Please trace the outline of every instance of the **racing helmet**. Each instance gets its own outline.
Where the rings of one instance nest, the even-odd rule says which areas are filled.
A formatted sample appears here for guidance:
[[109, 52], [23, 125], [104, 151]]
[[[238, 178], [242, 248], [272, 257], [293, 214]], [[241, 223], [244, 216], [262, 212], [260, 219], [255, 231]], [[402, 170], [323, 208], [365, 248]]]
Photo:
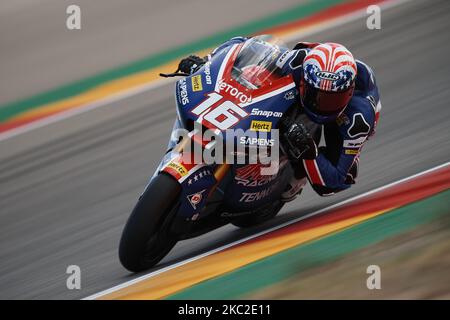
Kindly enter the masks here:
[[323, 43], [310, 50], [303, 61], [303, 76], [300, 82], [300, 92], [301, 102], [306, 113], [312, 121], [322, 124], [333, 121], [342, 113], [352, 98], [355, 85], [355, 80], [357, 72], [357, 68], [355, 60], [349, 50], [342, 45], [335, 43]]

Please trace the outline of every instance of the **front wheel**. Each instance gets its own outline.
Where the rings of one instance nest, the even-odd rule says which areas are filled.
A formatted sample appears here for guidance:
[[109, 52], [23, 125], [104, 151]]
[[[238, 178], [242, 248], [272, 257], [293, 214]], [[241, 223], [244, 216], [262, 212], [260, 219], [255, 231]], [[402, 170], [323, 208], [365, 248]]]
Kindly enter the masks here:
[[119, 258], [122, 265], [130, 271], [135, 272], [146, 270], [157, 264], [175, 245], [178, 240], [169, 234], [170, 223], [178, 207], [178, 198], [181, 188], [178, 182], [170, 176], [165, 174], [160, 174], [154, 177], [149, 185], [138, 201], [129, 218], [123, 231], [119, 247]]

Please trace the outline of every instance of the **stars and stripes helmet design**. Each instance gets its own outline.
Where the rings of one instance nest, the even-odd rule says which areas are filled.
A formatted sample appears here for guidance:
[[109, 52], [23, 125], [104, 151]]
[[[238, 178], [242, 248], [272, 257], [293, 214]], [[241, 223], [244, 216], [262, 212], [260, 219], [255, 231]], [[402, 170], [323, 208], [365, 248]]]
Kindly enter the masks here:
[[303, 76], [300, 87], [301, 99], [306, 112], [313, 121], [321, 123], [332, 121], [343, 111], [349, 102], [353, 94], [355, 80], [357, 72], [357, 68], [356, 63], [351, 53], [342, 45], [335, 43], [325, 43], [317, 46], [308, 52], [303, 62]]

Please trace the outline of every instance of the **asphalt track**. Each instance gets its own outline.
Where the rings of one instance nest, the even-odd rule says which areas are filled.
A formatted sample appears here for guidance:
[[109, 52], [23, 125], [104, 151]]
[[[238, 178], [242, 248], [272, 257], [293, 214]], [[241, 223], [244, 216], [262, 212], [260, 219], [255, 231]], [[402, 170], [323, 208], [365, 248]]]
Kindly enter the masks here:
[[[34, 298], [65, 299], [81, 298], [134, 278], [118, 264], [117, 245], [126, 218], [164, 151], [175, 114], [171, 84], [139, 94], [84, 114], [0, 142], [0, 299]], [[304, 40], [317, 41], [332, 40], [346, 44], [356, 56], [371, 65], [375, 71], [381, 93], [383, 108], [376, 137], [366, 145], [361, 158], [361, 170], [357, 185], [345, 193], [329, 198], [320, 198], [309, 189], [270, 223], [247, 231], [228, 226], [198, 238], [180, 242], [156, 269], [193, 256], [261, 230], [448, 161], [450, 152], [450, 88], [449, 84], [450, 64], [444, 63], [450, 55], [448, 32], [450, 25], [450, 1], [431, 1], [411, 1], [382, 13], [382, 30], [367, 31], [364, 18]], [[66, 289], [66, 267], [73, 264], [80, 265], [82, 272], [82, 290], [70, 291]]]
[[[249, 21], [261, 18], [273, 12], [285, 10], [306, 0], [230, 0], [224, 1], [198, 0], [76, 0], [6, 0], [0, 2], [0, 37], [2, 46], [0, 64], [0, 69], [5, 76], [0, 77], [0, 104], [22, 98], [69, 83], [162, 51], [168, 48], [176, 47]], [[72, 4], [78, 4], [81, 10], [81, 30], [68, 30], [65, 25], [67, 16], [66, 7]]]

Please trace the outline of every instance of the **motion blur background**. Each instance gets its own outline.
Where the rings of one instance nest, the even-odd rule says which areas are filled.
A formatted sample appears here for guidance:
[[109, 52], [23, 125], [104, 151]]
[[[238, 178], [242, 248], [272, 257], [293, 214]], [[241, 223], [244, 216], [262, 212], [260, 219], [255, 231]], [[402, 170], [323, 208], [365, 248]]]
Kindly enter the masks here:
[[[169, 83], [155, 90], [145, 91], [97, 109], [0, 141], [0, 299], [40, 298], [81, 298], [133, 278], [120, 266], [117, 256], [117, 246], [121, 231], [129, 213], [164, 151], [174, 117], [173, 85]], [[450, 88], [448, 84], [450, 72], [448, 31], [450, 26], [450, 2], [443, 0], [415, 0], [406, 2], [382, 12], [381, 30], [367, 30], [365, 17], [289, 42], [290, 47], [298, 40], [342, 42], [360, 59], [373, 67], [380, 89], [383, 108], [377, 134], [362, 153], [360, 175], [356, 187], [333, 198], [320, 198], [309, 189], [296, 201], [288, 205], [274, 221], [245, 231], [229, 226], [198, 238], [179, 243], [156, 269], [190, 257], [331, 204], [446, 162], [450, 153]], [[96, 74], [215, 34], [313, 0], [234, 0], [220, 1], [198, 0], [73, 0], [8, 0], [0, 2], [0, 106], [5, 105]], [[69, 291], [66, 287], [66, 267], [72, 264], [80, 265], [83, 274], [82, 290]], [[72, 3], [81, 7], [81, 30], [67, 30], [66, 25], [66, 9]], [[448, 272], [443, 282], [441, 278], [429, 280], [435, 283], [449, 282]], [[299, 297], [275, 293], [272, 297]], [[322, 297], [319, 289], [315, 297]]]
[[[190, 0], [183, 1], [171, 0], [166, 1], [156, 0], [98, 0], [94, 1], [84, 0], [79, 1], [55, 0], [18, 0], [14, 1], [3, 1], [0, 5], [0, 35], [2, 42], [0, 69], [3, 75], [0, 80], [0, 104], [35, 94], [109, 69], [201, 38], [252, 20], [264, 17], [305, 1], [301, 0], [234, 0], [224, 1]], [[66, 29], [66, 8], [72, 4], [78, 5], [81, 10], [82, 28], [78, 32]]]

